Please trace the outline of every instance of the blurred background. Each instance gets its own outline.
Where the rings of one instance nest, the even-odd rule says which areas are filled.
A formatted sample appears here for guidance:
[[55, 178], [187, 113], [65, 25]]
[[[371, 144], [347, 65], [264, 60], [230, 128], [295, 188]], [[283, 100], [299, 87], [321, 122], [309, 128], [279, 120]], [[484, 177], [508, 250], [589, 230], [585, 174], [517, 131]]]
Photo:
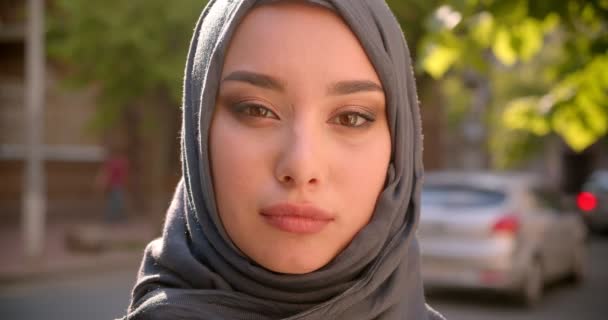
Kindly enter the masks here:
[[[604, 298], [608, 288], [608, 101], [608, 0], [447, 0], [387, 0], [401, 24], [413, 56], [423, 120], [425, 169], [430, 173], [424, 192], [419, 234], [423, 258], [423, 271], [429, 302], [451, 319], [605, 319], [608, 309]], [[144, 245], [159, 234], [173, 188], [180, 177], [179, 142], [181, 87], [186, 53], [193, 27], [206, 1], [183, 0], [170, 4], [166, 1], [0, 0], [0, 251], [0, 318], [5, 319], [111, 319], [124, 313]]]

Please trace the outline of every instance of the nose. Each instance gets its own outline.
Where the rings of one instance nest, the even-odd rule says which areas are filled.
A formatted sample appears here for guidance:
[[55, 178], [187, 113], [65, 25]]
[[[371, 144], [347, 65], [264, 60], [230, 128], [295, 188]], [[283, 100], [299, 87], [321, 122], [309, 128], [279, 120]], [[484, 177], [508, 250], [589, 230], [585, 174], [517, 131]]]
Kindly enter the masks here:
[[324, 166], [323, 161], [324, 147], [320, 136], [320, 132], [312, 126], [301, 126], [297, 128], [292, 128], [283, 141], [275, 169], [275, 175], [278, 181], [287, 188], [309, 188], [317, 186], [324, 180]]

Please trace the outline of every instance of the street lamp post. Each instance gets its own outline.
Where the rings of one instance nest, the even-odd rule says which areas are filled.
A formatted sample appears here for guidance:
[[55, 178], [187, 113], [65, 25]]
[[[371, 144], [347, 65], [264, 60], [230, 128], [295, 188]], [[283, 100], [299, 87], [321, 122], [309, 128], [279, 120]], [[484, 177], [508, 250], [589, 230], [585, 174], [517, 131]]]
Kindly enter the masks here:
[[43, 148], [44, 113], [43, 113], [45, 90], [45, 66], [44, 43], [44, 0], [27, 0], [27, 7], [28, 18], [27, 23], [26, 50], [26, 88], [25, 92], [26, 112], [26, 153], [23, 198], [23, 218], [22, 222], [26, 256], [33, 258], [41, 255], [44, 243], [45, 219], [46, 205]]

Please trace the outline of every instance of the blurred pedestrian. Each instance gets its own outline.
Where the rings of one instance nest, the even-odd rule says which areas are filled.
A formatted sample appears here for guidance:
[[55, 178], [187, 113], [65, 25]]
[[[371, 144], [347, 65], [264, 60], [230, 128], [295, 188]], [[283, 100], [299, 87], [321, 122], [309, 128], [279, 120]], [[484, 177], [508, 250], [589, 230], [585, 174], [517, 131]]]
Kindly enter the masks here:
[[167, 214], [163, 236], [147, 246], [126, 319], [297, 319], [412, 320], [441, 319], [440, 315], [426, 305], [419, 268], [419, 250], [415, 232], [418, 219], [423, 168], [421, 126], [411, 59], [399, 25], [383, 0], [325, 0], [291, 1], [219, 0], [209, 2], [196, 27], [187, 61], [184, 86], [182, 142], [183, 180], [179, 183]]
[[96, 180], [98, 187], [103, 191], [106, 202], [106, 206], [104, 212], [104, 221], [107, 223], [117, 223], [126, 221], [126, 194], [128, 179], [129, 166], [127, 157], [122, 153], [115, 149], [111, 149], [102, 166]]

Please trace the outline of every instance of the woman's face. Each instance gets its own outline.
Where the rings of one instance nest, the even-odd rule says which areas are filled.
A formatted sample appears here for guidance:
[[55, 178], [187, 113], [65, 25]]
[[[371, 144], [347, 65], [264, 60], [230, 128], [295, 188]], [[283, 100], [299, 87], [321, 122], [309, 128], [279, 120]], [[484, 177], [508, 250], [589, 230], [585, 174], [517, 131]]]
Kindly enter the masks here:
[[293, 2], [281, 2], [259, 7], [249, 12], [237, 28], [229, 46], [223, 68], [217, 103], [210, 131], [210, 157], [217, 204], [223, 226], [234, 243], [243, 253], [265, 268], [279, 273], [300, 274], [316, 271], [332, 260], [370, 220], [378, 197], [384, 185], [390, 157], [390, 138], [385, 109], [385, 97], [379, 78], [356, 37], [340, 17], [326, 8]]

